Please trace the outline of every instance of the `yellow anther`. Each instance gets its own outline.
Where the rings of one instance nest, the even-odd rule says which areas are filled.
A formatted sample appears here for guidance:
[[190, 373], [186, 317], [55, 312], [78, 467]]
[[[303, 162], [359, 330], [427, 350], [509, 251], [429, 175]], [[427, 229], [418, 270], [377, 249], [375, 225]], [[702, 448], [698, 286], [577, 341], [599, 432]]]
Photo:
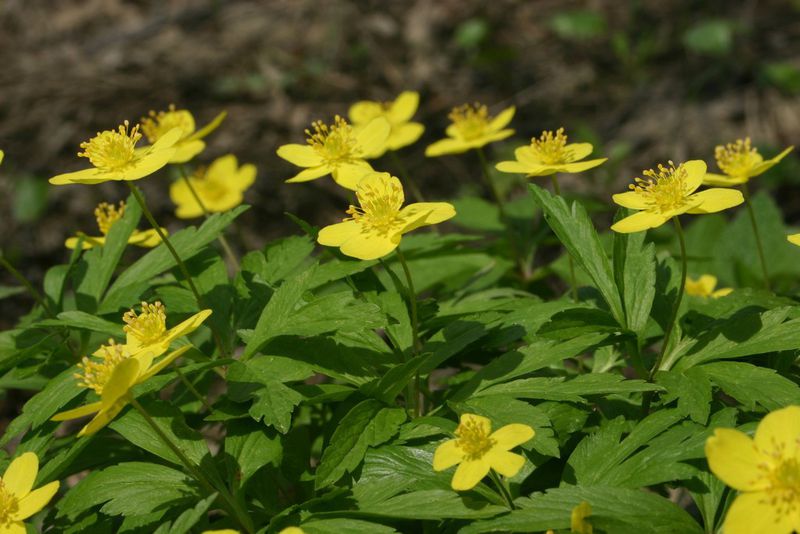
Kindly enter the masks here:
[[7, 527], [11, 524], [19, 509], [19, 505], [18, 498], [11, 492], [7, 489], [1, 478], [0, 480], [0, 527]]
[[484, 425], [479, 421], [473, 420], [462, 421], [454, 432], [457, 437], [456, 445], [464, 451], [468, 460], [476, 460], [482, 457], [495, 445], [495, 441], [490, 438], [490, 426]]
[[147, 137], [149, 142], [153, 143], [166, 133], [175, 128], [181, 128], [183, 138], [193, 133], [195, 129], [195, 122], [194, 118], [190, 112], [186, 110], [176, 110], [174, 104], [170, 104], [168, 111], [162, 111], [156, 112], [151, 110], [148, 116], [141, 119], [142, 130]]
[[138, 124], [129, 130], [129, 123], [126, 119], [123, 124], [118, 127], [117, 131], [107, 130], [99, 133], [88, 141], [79, 144], [84, 151], [78, 153], [78, 156], [88, 158], [93, 166], [103, 171], [112, 171], [122, 169], [135, 159], [135, 145], [142, 137]]
[[135, 338], [142, 346], [159, 340], [166, 331], [166, 313], [164, 305], [158, 301], [152, 304], [145, 302], [141, 302], [141, 310], [138, 315], [133, 309], [130, 310], [123, 315], [123, 320], [126, 324], [123, 328], [125, 333]]
[[551, 131], [544, 131], [539, 138], [531, 138], [531, 150], [538, 158], [542, 163], [550, 165], [569, 162], [569, 150], [566, 149], [568, 139], [564, 132], [563, 126], [555, 132]]
[[749, 171], [756, 165], [763, 160], [756, 149], [751, 147], [751, 142], [750, 137], [738, 140], [734, 143], [729, 143], [723, 146], [717, 146], [715, 149], [715, 158], [720, 169], [726, 174], [730, 176], [746, 176]]
[[629, 185], [630, 189], [645, 197], [650, 209], [663, 213], [676, 209], [685, 204], [686, 200], [690, 193], [687, 182], [688, 173], [682, 164], [675, 166], [673, 162], [669, 161], [667, 166], [659, 164], [657, 168], [643, 171], [644, 178], [638, 177], [634, 179], [635, 184]]
[[99, 230], [103, 235], [107, 235], [113, 225], [114, 224], [123, 217], [125, 210], [125, 202], [120, 200], [118, 208], [112, 204], [107, 203], [105, 202], [101, 203], [96, 207], [94, 212]]
[[476, 139], [485, 134], [489, 126], [490, 118], [487, 107], [476, 102], [473, 104], [467, 104], [454, 108], [448, 116], [460, 134], [463, 139], [468, 140]]
[[380, 182], [381, 187], [372, 183], [359, 186], [356, 195], [360, 207], [351, 205], [346, 212], [351, 217], [344, 220], [354, 220], [363, 226], [365, 230], [370, 230], [385, 234], [405, 221], [399, 214], [404, 200], [404, 195], [401, 185], [395, 179], [387, 184]]
[[109, 340], [109, 344], [102, 346], [99, 350], [98, 358], [83, 357], [78, 366], [81, 371], [73, 376], [79, 380], [78, 384], [82, 387], [94, 390], [98, 395], [102, 394], [103, 389], [117, 365], [130, 356], [124, 345], [116, 344], [113, 340]]
[[342, 117], [336, 114], [333, 124], [329, 126], [321, 121], [316, 121], [312, 123], [313, 132], [310, 128], [305, 130], [308, 144], [314, 148], [327, 164], [350, 161], [358, 158], [361, 154], [352, 126]]

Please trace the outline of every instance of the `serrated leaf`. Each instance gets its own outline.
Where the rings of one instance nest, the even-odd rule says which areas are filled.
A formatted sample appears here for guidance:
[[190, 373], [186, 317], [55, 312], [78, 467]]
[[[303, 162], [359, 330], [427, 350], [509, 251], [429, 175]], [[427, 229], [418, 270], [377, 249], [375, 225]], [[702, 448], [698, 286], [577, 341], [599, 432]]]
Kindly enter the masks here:
[[741, 403], [749, 410], [753, 410], [758, 404], [770, 411], [792, 405], [800, 404], [800, 387], [794, 382], [778, 374], [775, 370], [742, 362], [712, 362], [690, 370], [696, 369], [718, 386], [726, 393]]
[[614, 274], [617, 285], [621, 293], [625, 314], [627, 328], [636, 333], [642, 344], [644, 332], [649, 317], [656, 291], [656, 273], [655, 250], [653, 243], [645, 244], [646, 231], [635, 233], [614, 233]]
[[246, 420], [233, 420], [226, 423], [226, 436], [224, 442], [224, 450], [234, 464], [232, 467], [237, 470], [234, 479], [241, 488], [259, 469], [267, 465], [280, 466], [283, 450], [279, 436], [273, 431]]
[[567, 380], [562, 377], [539, 377], [516, 380], [492, 386], [475, 393], [476, 396], [504, 395], [517, 398], [539, 399], [578, 402], [586, 402], [585, 396], [595, 395], [620, 394], [662, 390], [661, 386], [637, 379], [625, 379], [622, 375], [612, 374], [586, 374]]

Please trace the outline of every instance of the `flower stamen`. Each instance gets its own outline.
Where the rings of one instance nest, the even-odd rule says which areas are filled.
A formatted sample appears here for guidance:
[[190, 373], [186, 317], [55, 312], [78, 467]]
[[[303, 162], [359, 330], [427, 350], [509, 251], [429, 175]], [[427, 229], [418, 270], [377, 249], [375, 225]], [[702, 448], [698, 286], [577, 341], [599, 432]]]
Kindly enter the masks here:
[[174, 128], [180, 128], [182, 132], [182, 137], [186, 137], [195, 131], [195, 121], [191, 113], [186, 110], [176, 110], [175, 105], [170, 103], [167, 111], [162, 111], [156, 112], [152, 110], [149, 112], [148, 117], [142, 117], [141, 122], [142, 130], [151, 144], [155, 142], [162, 136]]
[[371, 184], [361, 184], [356, 192], [356, 196], [360, 206], [358, 207], [351, 205], [346, 212], [350, 217], [344, 220], [352, 220], [362, 225], [364, 232], [375, 231], [385, 236], [392, 229], [404, 222], [404, 217], [399, 217], [400, 209], [404, 201], [404, 194], [400, 182], [393, 181], [386, 184], [380, 184], [384, 186], [388, 185], [388, 189]]
[[0, 527], [7, 527], [11, 524], [19, 509], [19, 505], [18, 498], [10, 491], [6, 487], [2, 479], [0, 479]]
[[123, 316], [123, 320], [126, 324], [123, 328], [124, 332], [138, 341], [142, 346], [159, 340], [166, 331], [166, 312], [164, 306], [159, 300], [152, 304], [145, 302], [141, 302], [141, 312], [138, 314], [132, 309], [127, 312]]
[[326, 164], [333, 165], [344, 162], [349, 162], [359, 158], [361, 154], [352, 126], [341, 116], [335, 115], [333, 125], [328, 125], [319, 120], [312, 123], [313, 132], [310, 128], [305, 130], [307, 142], [322, 158]]
[[751, 147], [751, 141], [749, 137], [744, 139], [739, 139], [734, 143], [729, 143], [723, 146], [722, 145], [715, 147], [715, 158], [720, 169], [726, 174], [730, 176], [746, 176], [749, 170], [762, 161], [757, 149]]
[[570, 150], [566, 149], [568, 139], [563, 127], [555, 131], [544, 131], [539, 138], [532, 138], [530, 148], [534, 155], [543, 163], [549, 165], [571, 162], [570, 154]]
[[462, 420], [454, 433], [457, 437], [456, 446], [464, 450], [467, 460], [476, 460], [481, 458], [496, 444], [495, 440], [491, 439], [488, 429], [478, 421], [472, 420]]
[[660, 164], [654, 169], [643, 171], [644, 178], [638, 177], [634, 179], [635, 184], [630, 184], [629, 188], [645, 198], [650, 210], [665, 213], [676, 209], [684, 205], [690, 193], [687, 182], [688, 174], [683, 164], [677, 166], [670, 160], [667, 166]]
[[125, 202], [120, 200], [118, 208], [112, 204], [104, 202], [100, 203], [95, 209], [94, 212], [99, 230], [103, 235], [107, 235], [114, 224], [123, 217], [125, 210]]
[[78, 385], [85, 388], [94, 390], [98, 395], [102, 395], [103, 389], [117, 365], [124, 360], [130, 357], [130, 353], [126, 349], [125, 345], [116, 344], [113, 340], [109, 340], [109, 344], [101, 347], [96, 354], [100, 360], [84, 356], [78, 366], [82, 373], [75, 373], [73, 376], [79, 380]]
[[489, 127], [490, 118], [487, 107], [476, 102], [472, 104], [465, 104], [461, 106], [453, 108], [451, 112], [448, 116], [464, 140], [471, 140], [479, 138], [485, 134]]
[[127, 120], [115, 130], [108, 130], [98, 133], [88, 141], [81, 143], [80, 147], [85, 151], [78, 153], [78, 157], [87, 157], [95, 168], [107, 172], [119, 170], [125, 167], [135, 159], [135, 145], [142, 137], [138, 124], [129, 130], [129, 123]]

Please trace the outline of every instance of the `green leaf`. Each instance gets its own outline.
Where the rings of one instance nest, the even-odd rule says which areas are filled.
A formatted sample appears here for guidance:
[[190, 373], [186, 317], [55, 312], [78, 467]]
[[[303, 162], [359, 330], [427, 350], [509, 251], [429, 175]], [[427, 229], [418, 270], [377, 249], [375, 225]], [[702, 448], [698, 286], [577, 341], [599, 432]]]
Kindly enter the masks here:
[[259, 275], [270, 284], [274, 285], [300, 269], [303, 264], [314, 250], [314, 242], [307, 236], [291, 236], [266, 245], [262, 256], [264, 260], [263, 269], [259, 271]]
[[333, 484], [347, 472], [354, 470], [361, 462], [368, 448], [383, 443], [396, 434], [399, 427], [406, 419], [406, 412], [401, 408], [391, 408], [373, 399], [368, 399], [354, 406], [342, 419], [337, 426], [328, 445], [324, 450], [316, 475], [315, 486], [318, 490]]
[[599, 37], [605, 34], [607, 29], [605, 19], [602, 14], [592, 10], [586, 9], [578, 9], [558, 13], [551, 18], [548, 25], [559, 37], [569, 40], [581, 41]]
[[656, 285], [656, 267], [654, 245], [650, 243], [645, 245], [644, 240], [647, 232], [636, 233], [614, 233], [614, 274], [617, 285], [621, 293], [625, 312], [627, 328], [636, 333], [640, 343], [642, 343], [648, 318], [650, 313], [655, 295]]
[[588, 273], [608, 305], [612, 314], [620, 326], [625, 324], [625, 316], [609, 259], [605, 252], [595, 229], [584, 207], [575, 201], [570, 208], [563, 198], [552, 195], [545, 190], [533, 184], [528, 184], [535, 202], [543, 209], [545, 219], [556, 235], [576, 262], [578, 266]]
[[586, 402], [585, 396], [596, 395], [621, 394], [663, 390], [661, 386], [637, 379], [625, 379], [622, 375], [612, 374], [586, 374], [567, 380], [562, 377], [539, 377], [515, 380], [486, 388], [473, 395], [480, 396], [504, 395], [516, 398], [540, 399], [575, 402]]
[[754, 410], [757, 404], [762, 406], [769, 411], [775, 410], [786, 406], [800, 404], [800, 387], [794, 382], [778, 374], [775, 370], [742, 362], [712, 362], [690, 370], [696, 369], [725, 392], [745, 406], [749, 410]]
[[339, 518], [334, 518], [330, 519], [317, 519], [304, 522], [300, 525], [304, 534], [339, 534], [343, 533], [354, 534], [390, 534], [398, 532], [394, 528], [379, 524], [362, 520]]
[[207, 512], [210, 507], [216, 499], [218, 494], [215, 493], [201, 500], [193, 507], [184, 511], [171, 523], [165, 523], [153, 534], [186, 534], [190, 532], [191, 528], [202, 520], [206, 518]]
[[666, 404], [677, 398], [677, 407], [681, 413], [689, 416], [694, 421], [700, 424], [705, 424], [709, 416], [712, 397], [712, 390], [711, 383], [702, 370], [702, 367], [696, 367], [683, 371], [661, 371], [656, 374], [656, 382], [666, 388], [668, 394], [661, 400]]
[[731, 51], [733, 46], [734, 24], [730, 20], [722, 19], [716, 19], [705, 21], [697, 22], [685, 32], [682, 39], [685, 47], [692, 52], [703, 55], [720, 56], [726, 55]]
[[123, 336], [123, 332], [121, 324], [105, 320], [95, 315], [76, 310], [60, 312], [55, 319], [46, 319], [37, 323], [38, 326], [48, 327], [49, 326], [60, 326], [78, 329], [88, 330], [105, 334], [109, 336], [118, 338]]
[[459, 198], [452, 201], [456, 211], [456, 215], [451, 222], [457, 225], [470, 230], [498, 232], [502, 232], [504, 227], [500, 220], [499, 211], [496, 205], [481, 198], [468, 196]]
[[236, 471], [233, 478], [241, 488], [261, 468], [268, 465], [279, 467], [282, 460], [283, 450], [280, 439], [276, 433], [247, 420], [233, 420], [226, 423], [226, 436], [224, 442], [224, 451], [234, 463], [233, 467]]

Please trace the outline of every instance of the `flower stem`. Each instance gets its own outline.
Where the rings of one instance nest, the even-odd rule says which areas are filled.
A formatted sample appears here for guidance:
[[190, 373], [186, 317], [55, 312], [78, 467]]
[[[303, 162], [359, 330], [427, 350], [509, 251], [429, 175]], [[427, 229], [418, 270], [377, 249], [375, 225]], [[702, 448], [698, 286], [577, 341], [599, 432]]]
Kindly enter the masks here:
[[[189, 179], [183, 165], [179, 165], [179, 170], [181, 177], [195, 200], [201, 209], [203, 213], [204, 218], [208, 219], [210, 213], [205, 206], [196, 190]], [[238, 271], [240, 267], [239, 262], [230, 245], [223, 233], [220, 233], [217, 238], [227, 257], [233, 267]]]
[[131, 403], [161, 440], [176, 456], [193, 477], [210, 493], [218, 492], [228, 510], [244, 530], [249, 533], [253, 533], [254, 529], [252, 521], [246, 512], [232, 496], [226, 488], [216, 488], [202, 472], [186, 455], [163, 431], [142, 405], [132, 396], [129, 399]]
[[37, 304], [39, 304], [47, 315], [52, 318], [55, 318], [55, 315], [49, 307], [41, 293], [37, 290], [27, 278], [23, 275], [5, 258], [4, 254], [0, 250], [0, 265], [4, 268], [18, 281], [22, 284]]
[[407, 171], [405, 166], [397, 155], [396, 151], [392, 150], [388, 152], [395, 168], [404, 186], [408, 187], [416, 202], [424, 202], [424, 198], [415, 181], [413, 181]]
[[194, 397], [199, 400], [206, 409], [209, 414], [213, 413], [213, 409], [206, 399], [199, 392], [194, 386], [186, 377], [181, 371], [179, 365], [175, 361], [174, 368], [176, 373], [181, 381], [187, 388]]
[[[418, 355], [422, 346], [419, 336], [418, 311], [416, 294], [411, 273], [404, 255], [398, 246], [395, 250], [405, 275], [407, 283], [406, 294], [410, 310], [413, 341], [413, 351], [414, 355]], [[407, 396], [410, 396], [409, 403], [413, 415], [418, 416], [422, 415], [422, 407], [419, 400], [420, 388], [420, 376], [418, 372], [415, 374], [413, 386], [409, 384]]]
[[[578, 302], [577, 283], [576, 279], [574, 262], [572, 256], [567, 251], [568, 262], [570, 274], [571, 293], [573, 301]], [[553, 185], [554, 191], [557, 196], [561, 196], [559, 184], [556, 174], [551, 174], [551, 180]]]
[[510, 510], [514, 510], [515, 508], [509, 489], [504, 481], [500, 479], [497, 473], [491, 468], [489, 472], [490, 477], [494, 483], [497, 488], [500, 495]]
[[766, 290], [771, 290], [769, 276], [761, 238], [757, 225], [757, 222], [754, 210], [751, 202], [749, 188], [747, 183], [742, 183], [742, 192], [744, 197], [747, 210], [753, 230], [757, 248], [760, 263], [762, 271], [763, 283]]
[[676, 299], [666, 331], [661, 351], [656, 361], [649, 374], [649, 380], [652, 381], [655, 374], [659, 369], [665, 356], [668, 351], [670, 338], [678, 320], [678, 316], [680, 307], [685, 290], [687, 274], [687, 265], [685, 241], [683, 231], [678, 216], [674, 216], [673, 219], [679, 241], [681, 254], [681, 278]]
[[[205, 308], [204, 302], [185, 264], [162, 229], [158, 224], [148, 207], [144, 198], [138, 188], [129, 181], [127, 181], [129, 188], [139, 204], [147, 220], [157, 233], [159, 237], [171, 254], [195, 298], [198, 305], [201, 309]], [[225, 353], [221, 339], [216, 331], [213, 327], [209, 326], [220, 354], [224, 355]]]

